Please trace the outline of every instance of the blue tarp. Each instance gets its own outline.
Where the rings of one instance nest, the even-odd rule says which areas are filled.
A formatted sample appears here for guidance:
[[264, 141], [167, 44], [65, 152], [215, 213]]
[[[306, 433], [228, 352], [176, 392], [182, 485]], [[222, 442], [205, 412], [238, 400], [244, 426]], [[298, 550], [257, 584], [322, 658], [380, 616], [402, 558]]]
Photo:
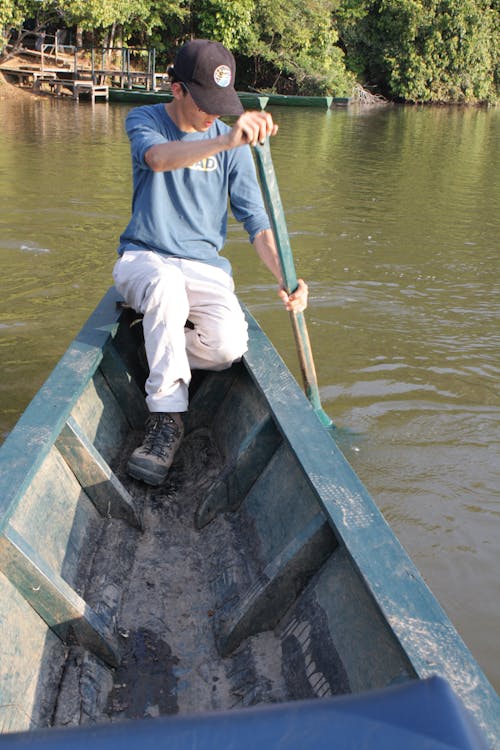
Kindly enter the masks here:
[[416, 680], [385, 690], [336, 698], [267, 705], [248, 709], [189, 716], [138, 720], [69, 729], [52, 729], [0, 736], [0, 748], [17, 748], [32, 746], [38, 749], [105, 750], [160, 750], [263, 750], [268, 748], [288, 750], [468, 750], [488, 750], [488, 746], [466, 710], [445, 681], [437, 676], [423, 681]]

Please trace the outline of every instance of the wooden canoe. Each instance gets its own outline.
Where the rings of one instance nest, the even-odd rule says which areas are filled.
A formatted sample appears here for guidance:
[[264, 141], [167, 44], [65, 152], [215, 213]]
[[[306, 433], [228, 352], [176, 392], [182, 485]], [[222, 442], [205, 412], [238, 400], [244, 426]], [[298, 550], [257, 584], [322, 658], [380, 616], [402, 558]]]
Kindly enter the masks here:
[[[178, 714], [215, 744], [197, 743], [197, 747], [235, 747], [239, 733], [228, 717], [240, 717], [245, 730], [258, 732], [259, 720], [248, 729], [247, 707], [268, 706], [261, 719], [276, 728], [286, 716], [317, 733], [322, 707], [373, 691], [419, 686], [434, 675], [444, 679], [492, 747], [499, 745], [499, 699], [367, 492], [255, 320], [248, 314], [250, 341], [247, 356], [225, 373], [194, 373], [185, 438], [164, 486], [150, 489], [127, 477], [123, 469], [130, 451], [140, 442], [145, 412], [142, 389], [145, 373], [141, 349], [141, 327], [130, 310], [119, 308], [116, 290], [110, 289], [0, 448], [0, 621], [2, 625], [0, 688], [1, 745], [27, 744], [38, 728], [51, 726], [46, 746], [76, 747], [85, 740], [99, 747], [130, 747], [139, 740], [135, 729], [125, 730], [119, 720], [158, 717], [144, 731], [165, 733], [169, 715]], [[53, 727], [117, 724], [120, 737], [77, 734], [65, 742]], [[402, 732], [401, 710], [392, 710]], [[279, 746], [299, 747], [297, 738]], [[398, 747], [387, 742], [365, 747]]]
[[[265, 109], [267, 105], [294, 107], [304, 107], [328, 109], [333, 105], [346, 105], [350, 102], [349, 98], [328, 96], [287, 95], [278, 94], [237, 91], [239, 98], [246, 109]], [[153, 91], [136, 88], [127, 88], [109, 87], [109, 101], [139, 104], [146, 104], [171, 101], [172, 97], [171, 91], [165, 90], [159, 90]]]
[[267, 104], [275, 106], [302, 106], [329, 109], [333, 102], [333, 96], [317, 96], [295, 95], [290, 95], [270, 93], [266, 95], [270, 98]]
[[[172, 95], [170, 91], [166, 90], [161, 90], [151, 91], [132, 88], [128, 89], [112, 87], [109, 90], [109, 100], [116, 102], [140, 104], [150, 104], [162, 102], [167, 102], [172, 100]], [[239, 99], [244, 107], [248, 109], [265, 109], [268, 101], [268, 96], [249, 92], [238, 92]]]
[[272, 93], [267, 93], [268, 101], [268, 105], [277, 106], [302, 107], [309, 107], [327, 109], [333, 106], [347, 106], [352, 100], [348, 97], [338, 97], [327, 95], [288, 95]]

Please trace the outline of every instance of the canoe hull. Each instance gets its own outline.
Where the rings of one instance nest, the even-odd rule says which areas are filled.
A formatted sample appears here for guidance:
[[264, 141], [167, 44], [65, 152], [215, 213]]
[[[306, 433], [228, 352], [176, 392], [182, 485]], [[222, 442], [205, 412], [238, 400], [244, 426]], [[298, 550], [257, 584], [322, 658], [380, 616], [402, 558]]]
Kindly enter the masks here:
[[[170, 91], [146, 91], [134, 89], [123, 89], [110, 87], [109, 92], [109, 100], [115, 102], [141, 104], [151, 104], [171, 101], [173, 97]], [[242, 92], [237, 92], [243, 106], [248, 109], [265, 109], [268, 100], [268, 96]]]
[[[328, 109], [332, 106], [344, 106], [349, 104], [349, 98], [326, 96], [284, 95], [271, 93], [261, 94], [240, 91], [237, 92], [241, 102], [246, 109], [264, 109], [268, 106], [303, 107]], [[123, 89], [112, 86], [109, 90], [109, 101], [139, 104], [147, 104], [172, 101], [172, 95], [170, 91], [149, 91], [137, 89]]]
[[269, 98], [268, 104], [272, 106], [287, 106], [298, 107], [296, 106], [319, 108], [326, 109], [330, 108], [334, 100], [333, 96], [317, 96], [295, 95], [273, 94], [272, 93], [267, 95]]
[[75, 723], [82, 718], [95, 723], [121, 718], [214, 710], [362, 692], [437, 674], [446, 679], [490, 738], [498, 733], [498, 698], [362, 485], [255, 320], [248, 314], [250, 341], [245, 359], [224, 373], [194, 373], [185, 439], [164, 486], [151, 490], [126, 477], [124, 467], [128, 454], [140, 440], [145, 413], [142, 385], [146, 374], [141, 354], [141, 326], [130, 311], [118, 308], [116, 291], [110, 290], [0, 449], [0, 615], [3, 624], [2, 721], [4, 732]]

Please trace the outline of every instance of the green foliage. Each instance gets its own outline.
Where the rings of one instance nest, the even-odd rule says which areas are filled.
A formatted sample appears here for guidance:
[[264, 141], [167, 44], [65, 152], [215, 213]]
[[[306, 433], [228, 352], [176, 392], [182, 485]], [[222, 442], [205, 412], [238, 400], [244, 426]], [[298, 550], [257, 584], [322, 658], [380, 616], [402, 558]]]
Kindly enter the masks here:
[[55, 10], [64, 21], [67, 26], [77, 24], [84, 30], [90, 31], [104, 27], [111, 26], [115, 20], [121, 20], [125, 11], [125, 0], [87, 0], [42, 0], [41, 5], [48, 11]]
[[11, 32], [13, 29], [17, 30], [21, 28], [26, 18], [32, 16], [36, 16], [36, 4], [31, 0], [0, 0], [0, 53], [5, 44], [9, 41]]
[[141, 32], [151, 34], [156, 27], [162, 26], [167, 18], [174, 16], [183, 17], [186, 13], [185, 4], [176, 0], [157, 0], [153, 3], [149, 0], [40, 0], [40, 7], [47, 12], [54, 11], [63, 19], [67, 26], [77, 25], [86, 31], [106, 30], [115, 24], [125, 28], [129, 34]]
[[220, 41], [233, 51], [238, 60], [239, 79], [249, 85], [282, 92], [323, 93], [350, 95], [356, 79], [391, 98], [420, 102], [463, 102], [492, 101], [500, 99], [500, 17], [499, 0], [0, 0], [0, 25], [5, 41], [11, 30], [20, 28], [26, 19], [57, 28], [75, 27], [91, 33], [95, 45], [119, 36], [121, 43], [157, 49], [159, 65], [170, 62], [179, 44], [192, 37], [206, 37]]
[[16, 0], [2, 0], [0, 7], [0, 28], [5, 29], [16, 28], [23, 22], [26, 15], [26, 10], [25, 3], [16, 2]]
[[255, 4], [254, 0], [199, 0], [191, 4], [191, 12], [195, 27], [195, 36], [212, 39], [221, 42], [229, 49], [237, 51], [246, 44], [252, 31], [252, 16]]
[[461, 102], [492, 101], [498, 97], [498, 59], [499, 37], [498, 11], [486, 0], [349, 0], [349, 6], [342, 6], [337, 16], [342, 37], [347, 50], [347, 59], [351, 69], [391, 97], [416, 102]]
[[332, 21], [332, 10], [336, 4], [331, 0], [242, 0], [195, 0], [191, 5], [192, 30], [195, 36], [211, 38], [221, 42], [238, 55], [240, 79], [246, 66], [248, 82], [255, 86], [283, 91], [300, 91], [304, 93], [333, 93], [341, 95], [351, 90], [354, 83], [354, 77], [346, 71], [342, 52], [337, 44], [338, 36]]
[[332, 12], [336, 4], [333, 0], [262, 0], [255, 5], [252, 34], [246, 48], [246, 55], [255, 57], [267, 66], [271, 66], [276, 88], [283, 89], [288, 85], [291, 90], [297, 89], [306, 94], [330, 93], [341, 96], [351, 92], [355, 78], [346, 70], [343, 53], [338, 44], [338, 33], [332, 21]]

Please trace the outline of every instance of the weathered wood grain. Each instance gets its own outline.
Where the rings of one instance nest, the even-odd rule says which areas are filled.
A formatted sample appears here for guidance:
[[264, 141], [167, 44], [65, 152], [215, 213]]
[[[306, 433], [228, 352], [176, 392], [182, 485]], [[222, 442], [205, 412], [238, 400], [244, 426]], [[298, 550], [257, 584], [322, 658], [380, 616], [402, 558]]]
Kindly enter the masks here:
[[131, 495], [126, 489], [73, 417], [70, 417], [57, 440], [56, 445], [77, 478], [79, 483], [102, 516], [108, 517], [121, 518], [137, 528], [141, 528], [141, 523]]
[[114, 639], [114, 635], [104, 623], [76, 592], [35, 552], [21, 535], [9, 526], [0, 539], [0, 566], [5, 575], [14, 585], [51, 629], [65, 642], [70, 639], [73, 631], [81, 644], [98, 655], [107, 663], [116, 666], [119, 662], [118, 650]]

